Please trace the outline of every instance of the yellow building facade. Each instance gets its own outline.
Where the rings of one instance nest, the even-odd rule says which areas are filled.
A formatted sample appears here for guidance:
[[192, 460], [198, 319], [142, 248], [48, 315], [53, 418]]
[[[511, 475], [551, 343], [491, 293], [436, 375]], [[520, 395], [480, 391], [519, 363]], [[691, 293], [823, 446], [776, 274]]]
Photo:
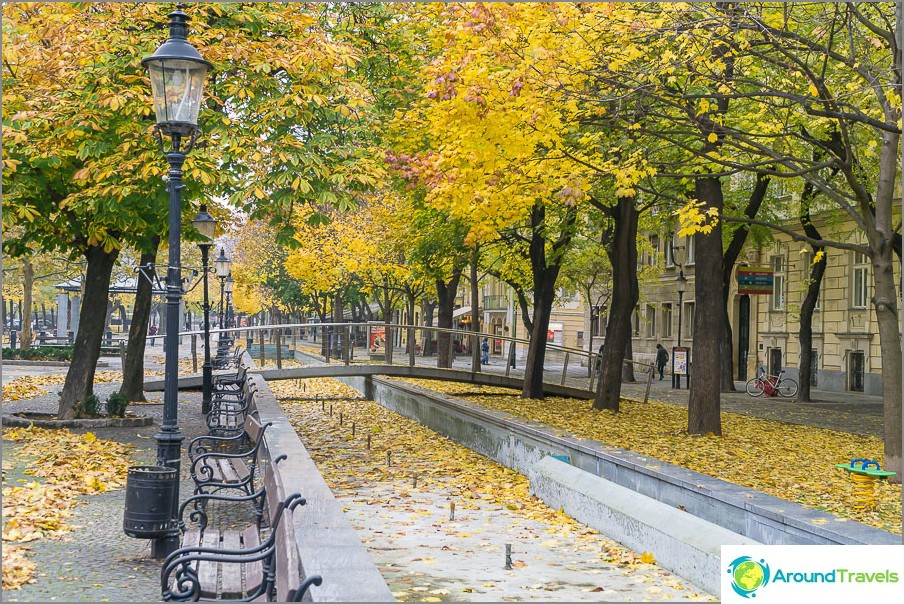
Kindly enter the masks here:
[[[793, 241], [788, 234], [776, 233], [772, 244], [756, 248], [750, 246], [743, 252], [734, 269], [728, 305], [733, 337], [734, 380], [742, 382], [754, 376], [758, 367], [763, 366], [771, 375], [785, 369], [787, 377], [798, 379], [800, 351], [800, 307], [807, 290], [813, 257], [808, 245]], [[874, 286], [869, 257], [852, 251], [826, 248], [827, 264], [812, 322], [813, 378], [810, 384], [815, 388], [833, 391], [852, 391], [875, 395], [882, 394], [882, 361], [876, 315], [871, 302]], [[655, 356], [655, 345], [660, 342], [668, 349], [678, 344], [678, 312], [681, 308], [681, 344], [693, 348], [694, 313], [696, 305], [694, 247], [691, 239], [674, 240], [687, 249], [687, 258], [682, 268], [675, 264], [665, 243], [658, 248], [661, 273], [647, 284], [641, 284], [641, 300], [633, 318], [634, 337], [632, 341], [635, 359], [650, 362]], [[765, 267], [773, 272], [772, 289], [766, 294], [738, 294], [737, 275], [738, 268]], [[676, 285], [681, 269], [687, 279], [686, 291], [679, 302]], [[900, 264], [895, 261], [896, 280], [900, 284]]]

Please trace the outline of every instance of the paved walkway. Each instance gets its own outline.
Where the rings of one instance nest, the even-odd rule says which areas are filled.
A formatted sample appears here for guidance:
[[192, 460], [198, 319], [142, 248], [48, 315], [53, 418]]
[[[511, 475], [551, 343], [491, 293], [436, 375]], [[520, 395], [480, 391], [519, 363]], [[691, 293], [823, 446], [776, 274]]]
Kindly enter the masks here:
[[[125, 490], [119, 490], [84, 498], [87, 504], [76, 507], [70, 523], [77, 528], [63, 541], [43, 540], [30, 543], [32, 558], [37, 564], [37, 583], [3, 594], [4, 601], [156, 601], [159, 597], [160, 562], [150, 557], [150, 541], [128, 538], [122, 531]], [[882, 398], [849, 393], [833, 393], [816, 390], [813, 395], [821, 402], [802, 405], [783, 399], [753, 399], [743, 392], [722, 394], [722, 410], [794, 423], [813, 425], [852, 433], [882, 436]], [[148, 393], [152, 402], [129, 410], [153, 416], [156, 425], [142, 428], [110, 428], [93, 430], [98, 437], [133, 444], [135, 464], [153, 463], [156, 449], [154, 438], [162, 418], [162, 393]], [[181, 392], [179, 398], [179, 424], [187, 440], [206, 431], [200, 413], [200, 392]], [[49, 386], [48, 393], [35, 399], [2, 403], [3, 414], [21, 410], [55, 412], [60, 386]], [[652, 381], [650, 398], [678, 405], [687, 405], [687, 390], [673, 390], [668, 379]], [[66, 372], [60, 368], [2, 365], [3, 383], [21, 375]], [[163, 348], [158, 346], [147, 350], [146, 365], [147, 370], [162, 369]], [[647, 383], [623, 385], [623, 396], [642, 400]], [[114, 383], [101, 383], [94, 388], [102, 400], [119, 387]], [[495, 358], [483, 370], [502, 373], [505, 369], [501, 359]], [[192, 491], [184, 463], [181, 490], [182, 497]], [[580, 380], [587, 370], [577, 367], [568, 371], [568, 380]], [[102, 357], [109, 365], [105, 370], [120, 370], [119, 357]], [[470, 359], [458, 357], [455, 368], [470, 369]], [[187, 340], [180, 349], [181, 358], [191, 358], [190, 346]], [[548, 376], [560, 376], [562, 367], [550, 364]], [[420, 362], [435, 362], [435, 358], [418, 358]], [[22, 469], [8, 470], [9, 478]]]
[[[22, 601], [151, 602], [160, 600], [160, 577], [161, 561], [151, 558], [151, 541], [126, 537], [122, 528], [125, 500], [125, 489], [82, 497], [85, 504], [76, 506], [68, 523], [76, 528], [62, 540], [45, 539], [27, 543], [31, 551], [30, 557], [37, 565], [36, 582], [3, 594], [3, 601]], [[155, 425], [138, 428], [107, 428], [72, 430], [79, 433], [94, 432], [98, 438], [133, 444], [135, 465], [155, 464], [157, 434], [162, 418], [162, 393], [147, 393], [148, 398], [157, 402], [131, 406], [128, 411], [151, 416]], [[179, 392], [179, 424], [187, 445], [190, 439], [207, 432], [200, 410], [201, 392]], [[2, 408], [4, 414], [22, 410], [45, 412], [56, 412], [61, 386], [45, 386], [49, 393], [30, 400], [4, 402]], [[37, 366], [3, 365], [3, 383], [14, 377], [47, 373]], [[163, 356], [162, 347], [148, 348], [145, 369], [154, 370], [164, 368], [156, 361]], [[193, 485], [183, 460], [180, 499], [192, 493]], [[118, 383], [98, 383], [94, 390], [102, 400], [120, 387]], [[122, 370], [118, 357], [101, 357], [109, 366], [100, 370]], [[14, 484], [23, 467], [16, 462], [13, 469], [7, 472], [7, 484]], [[190, 349], [183, 345], [179, 356], [190, 355]], [[5, 453], [10, 445], [3, 443]]]

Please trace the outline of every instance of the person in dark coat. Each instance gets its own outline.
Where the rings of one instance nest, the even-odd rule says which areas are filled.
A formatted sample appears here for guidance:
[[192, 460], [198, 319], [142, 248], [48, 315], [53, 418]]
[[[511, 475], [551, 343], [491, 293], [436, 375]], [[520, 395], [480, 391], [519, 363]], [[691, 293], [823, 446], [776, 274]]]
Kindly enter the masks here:
[[668, 353], [661, 344], [657, 344], [656, 364], [660, 375], [660, 380], [664, 379], [664, 369], [669, 359]]

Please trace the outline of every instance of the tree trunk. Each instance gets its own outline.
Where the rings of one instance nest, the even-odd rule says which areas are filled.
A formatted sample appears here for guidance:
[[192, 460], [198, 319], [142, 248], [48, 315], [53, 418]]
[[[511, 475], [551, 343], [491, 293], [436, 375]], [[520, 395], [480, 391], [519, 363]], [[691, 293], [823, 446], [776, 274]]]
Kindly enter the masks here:
[[639, 296], [639, 288], [637, 280], [637, 249], [636, 244], [639, 215], [634, 198], [621, 197], [618, 201], [613, 218], [615, 223], [613, 240], [608, 250], [613, 272], [613, 285], [610, 310], [607, 325], [599, 379], [593, 405], [594, 409], [619, 411], [620, 393], [623, 376], [622, 371], [626, 351], [630, 345], [632, 326], [631, 316], [635, 309]]
[[22, 257], [23, 265], [23, 290], [21, 334], [20, 348], [24, 350], [30, 349], [33, 336], [31, 317], [32, 319], [34, 276], [34, 269], [30, 260], [26, 257]]
[[[437, 311], [438, 329], [451, 329], [453, 322], [454, 303], [457, 293], [458, 286], [462, 273], [462, 269], [455, 269], [447, 283], [441, 279], [436, 279], [437, 297]], [[445, 331], [440, 331], [437, 336], [438, 348], [437, 368], [452, 368], [452, 335]]]
[[[695, 303], [693, 366], [688, 406], [688, 433], [693, 434], [708, 434], [721, 435], [720, 405], [722, 354], [722, 320], [712, 320], [723, 316], [725, 306], [721, 296], [711, 294], [721, 290], [723, 270], [722, 230], [720, 221], [716, 220], [710, 233], [696, 233]], [[704, 203], [704, 211], [712, 207], [721, 215], [724, 203], [720, 179], [716, 177], [705, 176], [695, 179], [696, 196], [699, 201]]]
[[876, 313], [880, 339], [885, 433], [884, 438], [884, 470], [896, 472], [896, 476], [892, 480], [900, 483], [902, 476], [901, 447], [902, 443], [902, 379], [901, 374], [902, 362], [901, 339], [899, 329], [896, 284], [894, 276], [891, 239], [875, 244], [872, 266], [874, 272], [875, 294], [873, 302]]
[[[93, 392], [93, 381], [103, 335], [112, 269], [118, 254], [118, 250], [107, 253], [101, 247], [91, 246], [85, 253], [87, 264], [79, 329], [75, 339], [73, 356], [60, 397], [58, 415], [60, 419], [73, 419], [75, 411], [75, 406]], [[177, 328], [170, 337], [177, 337]]]
[[622, 361], [622, 367], [621, 371], [622, 379], [622, 383], [633, 383], [637, 382], [634, 368], [633, 357], [633, 338], [629, 336], [626, 343], [624, 357]]
[[[152, 283], [139, 270], [137, 282], [137, 288], [132, 319], [129, 332], [125, 363], [123, 370], [123, 382], [120, 392], [132, 402], [146, 402], [143, 388], [144, 374], [144, 359], [152, 300]], [[159, 243], [159, 237], [152, 242], [155, 251], [142, 253], [139, 262], [142, 267], [155, 262]]]
[[[547, 337], [552, 305], [555, 295], [555, 277], [553, 276], [547, 281], [539, 283], [535, 276], [534, 303], [533, 319], [527, 358], [525, 364], [525, 372], [521, 398], [544, 399], [543, 380], [543, 372], [547, 342]], [[552, 273], [557, 274], [557, 269]]]
[[548, 229], [545, 206], [538, 204], [532, 208], [531, 217], [532, 232], [529, 245], [529, 250], [534, 298], [534, 308], [530, 340], [526, 362], [522, 398], [540, 399], [544, 398], [543, 385], [543, 372], [547, 342], [547, 336], [552, 305], [555, 297], [555, 286], [564, 258], [564, 252], [568, 249], [574, 232], [573, 228], [578, 216], [574, 208], [568, 209], [562, 220], [557, 239], [547, 246], [549, 240], [544, 234]]
[[470, 274], [471, 312], [472, 321], [471, 324], [471, 330], [475, 335], [471, 337], [471, 368], [472, 372], [479, 372], [481, 367], [480, 360], [480, 344], [479, 340], [480, 326], [480, 316], [479, 312], [480, 304], [480, 297], [478, 277], [479, 246], [475, 246], [471, 253]]
[[[735, 230], [723, 256], [722, 289], [723, 305], [721, 315], [723, 324], [722, 345], [722, 355], [723, 363], [721, 373], [721, 392], [732, 392], [736, 390], [734, 384], [734, 367], [733, 362], [734, 354], [733, 335], [729, 316], [730, 298], [730, 290], [732, 283], [734, 266], [746, 242], [749, 231], [748, 225], [743, 225]], [[744, 213], [747, 218], [754, 218], [758, 212], [767, 191], [770, 180], [769, 176], [757, 175], [757, 181], [746, 206]]]
[[[423, 321], [423, 325], [426, 327], [432, 327], [434, 314], [436, 307], [436, 302], [426, 299], [422, 299]], [[430, 356], [432, 352], [433, 331], [429, 329], [425, 329], [423, 338], [424, 346], [422, 352], [422, 356]]]
[[[797, 398], [798, 402], [811, 402], [812, 362], [812, 320], [820, 289], [821, 283], [828, 261], [824, 255], [819, 261], [811, 266], [810, 277], [805, 297], [802, 303], [800, 314], [799, 337], [800, 346], [799, 367], [799, 388]], [[819, 252], [825, 249], [817, 246], [813, 252]]]
[[[814, 254], [823, 253], [821, 259], [810, 267], [810, 276], [805, 296], [801, 306], [799, 328], [800, 353], [799, 358], [799, 388], [797, 398], [798, 402], [811, 402], [812, 360], [812, 321], [820, 290], [821, 282], [827, 266], [827, 261], [823, 247], [812, 247]], [[812, 223], [810, 215], [810, 204], [816, 194], [816, 190], [811, 183], [806, 183], [803, 190], [800, 217], [800, 221], [806, 235], [813, 239], [821, 239], [821, 235]]]
[[[342, 296], [341, 292], [337, 292], [334, 297], [333, 306], [333, 323], [340, 323], [344, 322], [343, 296]], [[335, 327], [332, 330], [334, 335], [333, 339], [332, 348], [333, 351], [332, 356], [337, 359], [342, 357], [341, 353], [340, 340], [341, 328]]]

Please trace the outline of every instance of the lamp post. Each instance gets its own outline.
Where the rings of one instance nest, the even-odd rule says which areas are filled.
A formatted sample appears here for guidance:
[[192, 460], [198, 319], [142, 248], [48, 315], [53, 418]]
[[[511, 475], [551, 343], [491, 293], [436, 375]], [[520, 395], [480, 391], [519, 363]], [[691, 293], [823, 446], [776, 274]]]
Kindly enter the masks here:
[[[166, 314], [169, 333], [165, 340], [165, 380], [163, 418], [160, 431], [155, 437], [157, 444], [157, 464], [169, 466], [177, 471], [171, 518], [175, 516], [179, 492], [178, 477], [183, 437], [177, 423], [179, 341], [178, 334], [180, 304], [182, 296], [180, 254], [182, 190], [182, 167], [187, 153], [191, 151], [199, 131], [197, 123], [205, 78], [212, 65], [203, 59], [195, 48], [187, 42], [188, 18], [179, 5], [169, 16], [169, 37], [152, 56], [141, 60], [149, 72], [156, 119], [156, 132], [159, 144], [167, 159], [169, 166], [167, 187], [170, 195], [169, 212], [169, 253], [166, 286]], [[163, 557], [178, 547], [178, 529], [172, 535], [156, 539], [153, 550], [156, 557]], [[172, 145], [168, 152], [164, 147], [164, 137], [170, 137]]]
[[226, 322], [226, 329], [231, 328], [232, 324], [231, 320], [232, 316], [232, 294], [234, 286], [234, 281], [230, 273], [227, 277], [224, 283], [224, 289], [226, 296], [226, 305], [224, 314]]
[[[676, 290], [678, 294], [678, 320], [677, 343], [677, 347], [681, 347], [682, 326], [683, 304], [683, 296], [686, 290], [687, 284], [687, 280], [684, 275], [683, 268], [679, 268], [679, 274], [676, 280]], [[681, 388], [680, 379], [680, 374], [677, 374], [673, 369], [673, 387], [677, 388]], [[673, 359], [673, 368], [674, 366], [674, 357]]]
[[205, 356], [202, 371], [202, 400], [201, 413], [206, 414], [210, 412], [212, 397], [212, 367], [210, 351], [209, 312], [208, 276], [209, 270], [208, 265], [209, 251], [213, 244], [212, 240], [214, 236], [217, 221], [207, 212], [206, 205], [202, 205], [198, 214], [191, 223], [195, 228], [207, 241], [199, 243], [202, 257], [203, 287], [203, 319]]
[[[219, 310], [219, 329], [222, 330], [224, 326], [223, 316], [224, 312], [224, 299], [225, 281], [230, 272], [231, 266], [231, 262], [229, 258], [225, 256], [224, 250], [221, 248], [220, 256], [214, 261], [215, 271], [217, 276], [220, 280], [221, 290]], [[223, 340], [223, 332], [220, 330], [219, 340]]]

